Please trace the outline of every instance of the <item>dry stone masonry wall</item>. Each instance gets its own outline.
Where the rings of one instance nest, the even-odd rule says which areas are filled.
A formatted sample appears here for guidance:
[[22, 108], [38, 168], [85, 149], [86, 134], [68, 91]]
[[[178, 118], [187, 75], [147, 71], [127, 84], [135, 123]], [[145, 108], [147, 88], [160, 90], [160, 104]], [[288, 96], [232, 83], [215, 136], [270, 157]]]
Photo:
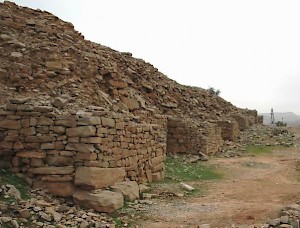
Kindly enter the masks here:
[[237, 121], [233, 119], [231, 120], [221, 120], [217, 122], [218, 125], [221, 129], [221, 135], [223, 140], [235, 141], [239, 135], [239, 126]]
[[164, 175], [164, 162], [166, 154], [166, 140], [165, 117], [157, 115], [157, 121], [163, 124], [151, 124], [140, 121], [140, 118], [129, 114], [116, 113], [96, 107], [92, 110], [64, 116], [55, 114], [55, 108], [47, 106], [36, 106], [24, 103], [27, 100], [17, 99], [6, 105], [5, 110], [0, 111], [0, 146], [1, 166], [12, 166], [12, 171], [25, 174], [33, 183], [33, 187], [47, 187], [52, 193], [63, 196], [70, 196], [73, 192], [75, 187], [86, 189], [97, 189], [109, 186], [126, 178], [139, 182], [143, 182], [161, 179]]
[[168, 130], [167, 149], [168, 153], [173, 154], [181, 153], [188, 154], [198, 154], [202, 153], [208, 155], [212, 155], [216, 153], [224, 143], [221, 137], [221, 130], [216, 124], [207, 122], [201, 123], [191, 119], [178, 119], [170, 117], [168, 120]]

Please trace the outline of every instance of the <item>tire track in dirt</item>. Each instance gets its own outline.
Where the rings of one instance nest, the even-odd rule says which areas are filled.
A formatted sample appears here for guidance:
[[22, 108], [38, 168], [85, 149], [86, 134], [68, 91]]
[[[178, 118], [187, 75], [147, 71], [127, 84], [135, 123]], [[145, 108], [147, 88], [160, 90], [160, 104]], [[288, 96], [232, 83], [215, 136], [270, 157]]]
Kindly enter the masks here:
[[207, 191], [204, 197], [176, 198], [172, 200], [153, 199], [154, 204], [149, 206], [147, 214], [148, 220], [141, 223], [142, 227], [196, 227], [201, 224], [209, 224], [213, 227], [229, 227], [233, 225], [260, 224], [265, 222], [268, 217], [275, 217], [280, 209], [284, 206], [296, 202], [299, 198], [300, 187], [299, 176], [296, 166], [300, 164], [300, 151], [296, 148], [285, 148], [287, 149], [275, 151], [270, 155], [250, 157], [230, 158], [218, 158], [212, 159], [209, 163], [218, 167], [226, 177], [222, 180], [211, 182], [202, 182], [203, 186]]

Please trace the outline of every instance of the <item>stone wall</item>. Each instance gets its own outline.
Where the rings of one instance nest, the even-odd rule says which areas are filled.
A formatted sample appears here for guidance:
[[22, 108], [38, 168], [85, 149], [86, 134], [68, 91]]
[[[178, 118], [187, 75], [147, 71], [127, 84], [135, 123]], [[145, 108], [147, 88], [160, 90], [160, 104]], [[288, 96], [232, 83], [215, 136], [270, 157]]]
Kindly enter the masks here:
[[231, 114], [230, 117], [231, 118], [232, 118], [236, 121], [237, 121], [239, 128], [240, 131], [244, 131], [245, 130], [250, 126], [249, 122], [249, 118], [246, 118], [248, 117], [239, 113], [233, 113], [235, 114]]
[[263, 125], [263, 119], [264, 121], [263, 115], [259, 115], [257, 118], [258, 120], [258, 124]]
[[240, 113], [245, 116], [248, 120], [250, 126], [255, 125], [253, 124], [257, 124], [259, 123], [258, 120], [258, 112], [256, 110], [244, 109], [239, 109]]
[[[138, 117], [128, 113], [117, 113], [98, 108], [86, 111], [81, 111], [71, 115], [60, 115], [55, 108], [48, 106], [37, 106], [25, 103], [25, 100], [20, 99], [11, 101], [0, 113], [0, 153], [1, 167], [11, 167], [14, 172], [23, 173], [29, 181], [33, 182], [34, 187], [46, 186], [52, 193], [63, 196], [70, 196], [74, 189], [74, 182], [78, 187], [95, 186], [107, 187], [112, 183], [116, 173], [118, 182], [126, 178], [139, 182], [157, 180], [164, 177], [164, 162], [166, 154], [166, 117], [155, 115], [158, 124], [145, 123]], [[84, 182], [97, 180], [97, 186]]]
[[168, 128], [167, 149], [167, 153], [170, 154], [184, 153], [185, 154], [196, 154], [203, 153], [209, 155], [213, 155], [219, 150], [223, 143], [221, 136], [221, 130], [216, 124], [212, 123], [205, 122], [201, 123], [191, 119], [178, 119], [170, 117], [168, 119]]
[[233, 120], [221, 120], [217, 122], [218, 125], [221, 129], [221, 135], [223, 140], [227, 140], [234, 141], [239, 135], [239, 126], [236, 120], [232, 119]]

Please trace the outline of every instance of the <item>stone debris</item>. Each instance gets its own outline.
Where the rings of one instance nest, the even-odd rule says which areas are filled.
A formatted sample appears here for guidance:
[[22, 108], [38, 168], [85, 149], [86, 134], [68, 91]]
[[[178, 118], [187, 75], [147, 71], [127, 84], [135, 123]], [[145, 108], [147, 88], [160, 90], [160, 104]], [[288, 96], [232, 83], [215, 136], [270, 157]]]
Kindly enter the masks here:
[[[102, 228], [111, 227], [115, 227], [113, 218], [104, 213], [99, 213], [93, 210], [84, 210], [73, 204], [73, 201], [67, 201], [62, 198], [56, 198], [52, 196], [45, 190], [40, 190], [31, 190], [30, 195], [30, 199], [26, 200], [20, 200], [17, 204], [13, 202], [1, 200], [0, 227], [66, 227], [97, 227]], [[0, 188], [2, 191], [0, 197], [7, 195], [10, 188], [16, 188], [12, 185], [2, 185]], [[6, 204], [6, 207], [2, 206]]]
[[136, 200], [140, 198], [140, 189], [138, 183], [134, 181], [127, 181], [123, 182], [119, 182], [109, 187], [114, 191], [122, 193], [123, 196], [126, 201], [132, 201]]
[[93, 192], [90, 191], [78, 190], [74, 193], [73, 198], [75, 203], [85, 208], [91, 208], [98, 212], [103, 212], [110, 213], [124, 206], [124, 198], [121, 192], [114, 192], [106, 190], [97, 190]]
[[20, 201], [21, 199], [21, 195], [18, 189], [13, 185], [11, 185], [8, 184], [4, 186], [8, 188], [7, 195], [14, 197], [14, 198], [16, 201]]
[[275, 128], [267, 126], [255, 125], [240, 133], [239, 138], [235, 141], [226, 141], [221, 151], [217, 153], [217, 156], [224, 157], [228, 157], [243, 156], [247, 155], [245, 153], [247, 145], [266, 146], [280, 146], [289, 147], [294, 146], [295, 133], [290, 132], [288, 128], [282, 128], [278, 127]]
[[185, 183], [181, 182], [180, 183], [181, 187], [188, 191], [192, 191], [196, 189], [195, 188]]

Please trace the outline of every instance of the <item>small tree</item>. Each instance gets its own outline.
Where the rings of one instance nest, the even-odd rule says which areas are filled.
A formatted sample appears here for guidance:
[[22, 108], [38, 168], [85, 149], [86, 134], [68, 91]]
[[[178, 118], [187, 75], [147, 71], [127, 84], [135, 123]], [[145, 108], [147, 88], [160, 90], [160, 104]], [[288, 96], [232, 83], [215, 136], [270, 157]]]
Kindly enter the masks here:
[[210, 94], [219, 96], [221, 92], [219, 89], [216, 89], [212, 87], [209, 87], [207, 90]]

